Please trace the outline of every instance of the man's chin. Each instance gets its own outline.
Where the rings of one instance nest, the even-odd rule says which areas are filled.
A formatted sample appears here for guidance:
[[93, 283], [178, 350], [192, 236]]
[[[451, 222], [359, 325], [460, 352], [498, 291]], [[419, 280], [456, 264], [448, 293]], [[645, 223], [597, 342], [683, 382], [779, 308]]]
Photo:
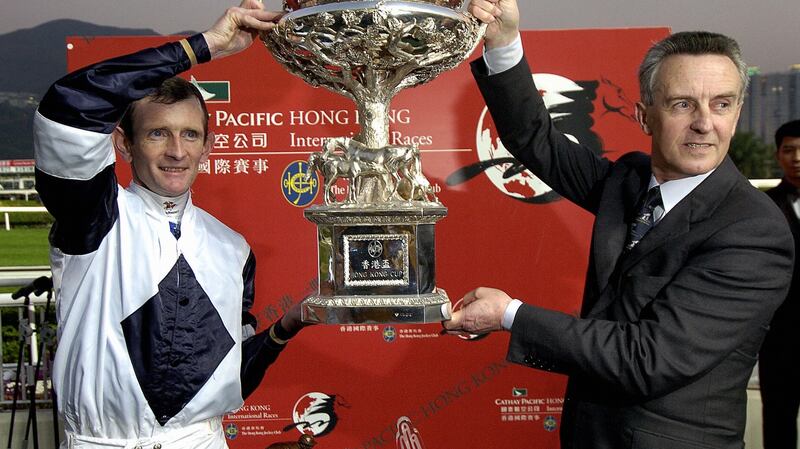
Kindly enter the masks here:
[[688, 176], [695, 176], [705, 174], [715, 169], [722, 163], [722, 159], [716, 160], [712, 160], [709, 158], [704, 158], [703, 160], [691, 165], [687, 171]]

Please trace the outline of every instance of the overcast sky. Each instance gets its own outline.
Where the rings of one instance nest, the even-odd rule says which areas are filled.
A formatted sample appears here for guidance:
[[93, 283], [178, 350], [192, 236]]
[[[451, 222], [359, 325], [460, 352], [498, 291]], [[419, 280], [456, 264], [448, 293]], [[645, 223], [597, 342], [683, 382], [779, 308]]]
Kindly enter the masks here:
[[[791, 64], [800, 62], [800, 0], [659, 0], [520, 0], [523, 29], [550, 29], [667, 26], [676, 31], [704, 29], [729, 35], [740, 41], [747, 64], [761, 67], [763, 72], [786, 71]], [[22, 28], [29, 28], [50, 20], [61, 18], [72, 18], [103, 25], [136, 28], [151, 28], [160, 33], [165, 34], [186, 30], [206, 30], [230, 3], [216, 0], [4, 0], [0, 12], [0, 35]], [[266, 0], [267, 8], [278, 9], [282, 3], [278, 0]]]

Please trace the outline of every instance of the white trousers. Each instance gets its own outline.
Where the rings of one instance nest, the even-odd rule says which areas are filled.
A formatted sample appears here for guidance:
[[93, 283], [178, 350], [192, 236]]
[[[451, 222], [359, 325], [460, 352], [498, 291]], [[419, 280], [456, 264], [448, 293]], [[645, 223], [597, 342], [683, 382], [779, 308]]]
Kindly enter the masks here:
[[218, 417], [180, 428], [161, 433], [152, 437], [133, 439], [112, 439], [92, 437], [74, 434], [70, 432], [66, 432], [66, 441], [62, 442], [60, 449], [110, 449], [114, 448], [125, 449], [228, 449], [224, 436], [221, 419]]

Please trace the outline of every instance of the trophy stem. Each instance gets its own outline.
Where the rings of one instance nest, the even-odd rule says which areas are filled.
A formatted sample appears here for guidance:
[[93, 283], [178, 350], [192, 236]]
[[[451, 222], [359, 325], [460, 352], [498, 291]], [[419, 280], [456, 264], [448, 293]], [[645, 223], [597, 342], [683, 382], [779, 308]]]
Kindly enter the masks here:
[[361, 125], [361, 130], [355, 139], [369, 149], [380, 149], [389, 145], [389, 110], [390, 100], [376, 100], [373, 99], [356, 101]]

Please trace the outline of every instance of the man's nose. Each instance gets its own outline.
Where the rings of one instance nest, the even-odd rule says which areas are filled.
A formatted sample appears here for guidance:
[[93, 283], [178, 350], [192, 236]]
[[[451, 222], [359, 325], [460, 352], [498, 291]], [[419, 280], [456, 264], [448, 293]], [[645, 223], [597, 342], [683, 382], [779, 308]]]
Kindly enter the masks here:
[[713, 126], [712, 123], [710, 110], [705, 107], [698, 107], [695, 111], [691, 127], [692, 130], [698, 133], [704, 134], [710, 132]]
[[185, 144], [179, 136], [175, 136], [170, 139], [167, 146], [166, 156], [179, 160], [184, 158], [187, 153], [185, 148]]

